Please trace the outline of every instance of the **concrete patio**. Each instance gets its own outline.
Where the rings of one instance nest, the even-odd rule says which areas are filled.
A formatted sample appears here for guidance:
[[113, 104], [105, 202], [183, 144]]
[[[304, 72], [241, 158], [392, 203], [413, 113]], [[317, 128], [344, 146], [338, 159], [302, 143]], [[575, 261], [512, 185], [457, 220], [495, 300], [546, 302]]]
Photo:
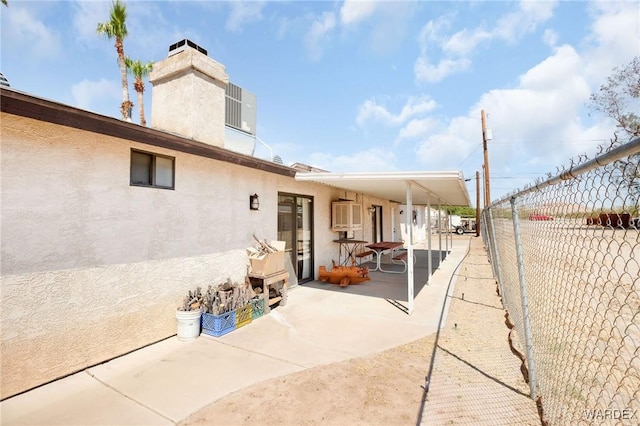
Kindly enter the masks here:
[[[281, 306], [246, 326], [220, 337], [202, 335], [194, 341], [182, 342], [173, 337], [6, 400], [0, 403], [0, 416], [3, 425], [88, 425], [175, 424], [226, 395], [266, 380], [318, 366], [376, 353], [436, 333], [442, 312], [446, 313], [442, 303], [451, 303], [445, 292], [452, 294], [455, 282], [455, 273], [468, 251], [471, 236], [455, 237], [450, 252], [438, 269], [437, 254], [433, 264], [434, 272], [430, 284], [425, 285], [427, 274], [426, 250], [418, 246], [415, 274], [415, 307], [412, 315], [407, 315], [401, 308], [407, 304], [406, 274], [371, 273], [371, 282], [341, 288], [337, 285], [314, 282], [295, 287], [290, 291], [287, 306]], [[523, 403], [536, 407], [525, 397]]]

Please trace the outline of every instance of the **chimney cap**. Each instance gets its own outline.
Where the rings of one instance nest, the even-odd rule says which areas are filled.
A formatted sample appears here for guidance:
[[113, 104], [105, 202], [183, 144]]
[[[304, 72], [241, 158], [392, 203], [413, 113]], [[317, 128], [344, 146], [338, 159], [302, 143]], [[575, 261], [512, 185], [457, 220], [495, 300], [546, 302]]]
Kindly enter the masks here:
[[169, 46], [169, 52], [168, 56], [170, 56], [184, 50], [186, 45], [194, 49], [207, 56], [207, 50], [199, 46], [195, 43], [187, 39], [182, 40], [177, 42]]

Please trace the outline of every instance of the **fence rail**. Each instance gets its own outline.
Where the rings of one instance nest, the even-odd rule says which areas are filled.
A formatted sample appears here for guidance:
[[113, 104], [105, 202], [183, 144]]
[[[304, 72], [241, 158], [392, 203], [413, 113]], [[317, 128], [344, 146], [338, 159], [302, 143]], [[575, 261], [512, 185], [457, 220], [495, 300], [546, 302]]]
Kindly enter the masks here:
[[493, 203], [483, 211], [481, 230], [501, 292], [502, 302], [513, 325], [512, 340], [514, 348], [523, 357], [532, 397], [541, 405], [544, 420], [551, 424], [640, 423], [640, 137], [629, 142], [613, 145], [595, 159], [583, 161], [558, 175]]

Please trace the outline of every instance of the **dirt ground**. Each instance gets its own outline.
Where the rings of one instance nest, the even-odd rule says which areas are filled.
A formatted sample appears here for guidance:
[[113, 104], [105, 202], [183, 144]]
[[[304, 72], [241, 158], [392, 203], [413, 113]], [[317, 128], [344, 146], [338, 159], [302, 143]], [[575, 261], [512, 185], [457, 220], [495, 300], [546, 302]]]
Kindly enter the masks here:
[[[472, 242], [470, 251], [458, 270], [455, 288], [450, 293], [450, 306], [447, 320], [440, 332], [374, 355], [313, 368], [260, 383], [222, 398], [183, 421], [181, 425], [394, 425], [437, 424], [540, 424], [534, 402], [527, 396], [528, 388], [520, 372], [520, 362], [510, 351], [507, 341], [508, 329], [504, 322], [504, 313], [484, 248], [478, 239]], [[437, 337], [438, 343], [429, 393], [426, 399], [424, 389]]]
[[415, 424], [424, 393], [423, 388], [433, 349], [435, 335], [368, 357], [353, 359], [335, 364], [321, 366], [264, 382], [228, 396], [203, 409], [186, 420], [181, 425], [241, 425], [248, 424], [271, 425], [368, 425]]

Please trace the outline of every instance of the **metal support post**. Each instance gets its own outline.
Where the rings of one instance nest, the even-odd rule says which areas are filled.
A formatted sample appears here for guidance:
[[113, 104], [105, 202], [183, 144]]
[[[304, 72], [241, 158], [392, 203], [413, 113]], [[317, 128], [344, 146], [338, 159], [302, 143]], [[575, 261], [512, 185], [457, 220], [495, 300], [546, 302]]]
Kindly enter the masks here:
[[480, 216], [480, 190], [479, 173], [480, 172], [476, 171], [476, 223], [476, 237], [480, 237], [480, 221], [481, 223]]
[[430, 283], [432, 272], [432, 223], [431, 219], [432, 214], [430, 201], [427, 206], [428, 214], [427, 222], [428, 234], [428, 278], [427, 282]]
[[500, 293], [502, 300], [503, 308], [506, 304], [506, 296], [504, 292], [503, 281], [501, 271], [501, 266], [495, 231], [494, 224], [491, 207], [487, 208], [487, 213], [489, 218], [486, 225], [485, 224], [485, 229], [491, 234], [491, 238], [486, 239], [489, 243], [490, 251], [492, 250], [491, 257], [492, 264], [494, 271], [494, 275], [497, 278], [500, 289]]
[[442, 221], [441, 206], [442, 205], [438, 204], [438, 222], [439, 230], [438, 234], [439, 238], [439, 246], [438, 244], [439, 257], [438, 268], [440, 268], [440, 265], [442, 261]]
[[449, 251], [449, 240], [450, 234], [453, 235], [450, 233], [451, 225], [452, 227], [451, 220], [451, 216], [448, 212], [446, 216], [447, 220], [447, 230], [445, 236], [445, 260], [448, 255]]
[[[407, 287], [408, 309], [408, 313], [411, 314], [414, 308], [414, 275], [413, 252], [413, 214], [407, 214], [407, 228], [409, 236], [409, 242], [407, 248]], [[406, 196], [407, 208], [409, 212], [413, 212], [413, 204], [412, 197], [411, 184], [408, 180], [406, 183]]]
[[528, 306], [528, 301], [526, 283], [524, 269], [524, 262], [522, 250], [522, 246], [516, 197], [510, 198], [511, 204], [515, 240], [518, 268], [518, 273], [520, 285], [523, 318], [526, 352], [529, 370], [529, 378], [530, 394], [531, 398], [535, 400], [536, 396], [536, 376], [533, 355], [533, 346], [531, 336], [531, 330]]

